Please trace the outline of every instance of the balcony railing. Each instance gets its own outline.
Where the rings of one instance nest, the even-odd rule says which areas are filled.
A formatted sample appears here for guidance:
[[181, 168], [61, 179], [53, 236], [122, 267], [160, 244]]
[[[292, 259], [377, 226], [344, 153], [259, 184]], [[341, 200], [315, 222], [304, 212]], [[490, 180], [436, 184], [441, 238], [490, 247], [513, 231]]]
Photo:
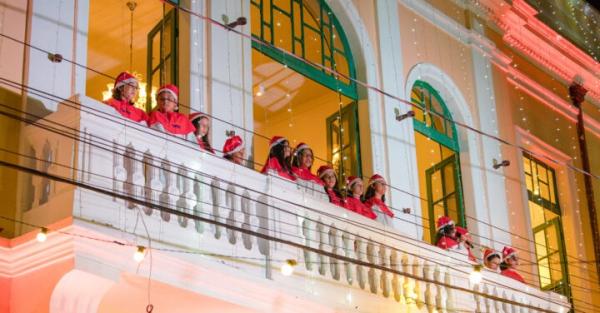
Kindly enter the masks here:
[[[353, 302], [366, 310], [378, 311], [382, 308], [405, 309], [427, 312], [566, 312], [571, 308], [565, 297], [551, 292], [544, 292], [491, 272], [484, 272], [482, 283], [473, 286], [469, 280], [472, 265], [464, 254], [445, 251], [411, 238], [401, 230], [386, 228], [376, 222], [330, 204], [320, 188], [304, 183], [295, 183], [260, 173], [199, 150], [196, 144], [121, 118], [111, 107], [84, 96], [74, 98], [80, 105], [64, 102], [55, 113], [38, 122], [61, 129], [56, 133], [45, 130], [31, 131], [37, 138], [45, 136], [51, 139], [32, 142], [50, 145], [49, 149], [56, 152], [55, 163], [73, 165], [76, 170], [59, 173], [57, 165], [56, 174], [69, 176], [86, 185], [133, 197], [137, 201], [130, 201], [82, 188], [76, 188], [71, 202], [75, 220], [146, 237], [146, 230], [138, 225], [138, 218], [142, 216], [155, 247], [174, 247], [223, 255], [235, 250], [235, 256], [248, 258], [242, 265], [244, 273], [276, 281], [284, 288], [295, 288], [308, 293], [319, 290], [334, 308], [346, 299], [349, 290], [353, 291]], [[281, 260], [294, 259], [299, 263], [292, 277], [283, 277], [278, 272]], [[158, 210], [160, 205], [207, 219], [200, 221]], [[317, 285], [309, 288], [303, 281], [309, 277], [319, 277]], [[156, 205], [140, 205], [140, 201]], [[218, 220], [220, 226], [209, 222]], [[32, 130], [40, 125], [29, 125]], [[371, 305], [375, 299], [379, 305]]]

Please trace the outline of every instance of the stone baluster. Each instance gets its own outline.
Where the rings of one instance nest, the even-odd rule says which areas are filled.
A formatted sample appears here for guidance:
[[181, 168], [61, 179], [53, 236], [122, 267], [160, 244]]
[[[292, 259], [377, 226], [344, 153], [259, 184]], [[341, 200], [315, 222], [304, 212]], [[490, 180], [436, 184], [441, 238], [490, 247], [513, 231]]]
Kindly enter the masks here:
[[[393, 276], [387, 271], [382, 270], [380, 276], [380, 286], [383, 294], [386, 298], [390, 296], [391, 283], [390, 278]], [[381, 243], [378, 250], [378, 262], [375, 264], [379, 264], [385, 268], [390, 268], [390, 264], [388, 262], [389, 259], [388, 254], [388, 249]]]
[[[147, 202], [154, 203], [158, 203], [160, 198], [160, 194], [162, 191], [164, 186], [161, 180], [160, 173], [160, 168], [151, 153], [148, 150], [144, 155], [143, 159], [145, 176], [145, 180], [144, 197]], [[144, 212], [148, 215], [150, 215], [153, 213], [153, 209], [151, 206], [143, 207]]]
[[[225, 205], [221, 208], [222, 216], [226, 217], [226, 221], [227, 225], [234, 226], [236, 223], [236, 211], [239, 211], [238, 204], [239, 197], [236, 194], [236, 190], [235, 186], [231, 185], [226, 189], [225, 196]], [[230, 244], [235, 244], [237, 240], [237, 233], [233, 230], [227, 227], [226, 231], [228, 240]]]
[[[182, 212], [189, 214], [193, 214], [193, 208], [196, 203], [196, 196], [193, 190], [193, 180], [187, 175], [189, 174], [185, 166], [181, 166], [178, 172], [177, 176], [179, 191], [180, 191], [179, 198], [177, 201], [177, 209]], [[179, 225], [185, 228], [188, 224], [188, 217], [179, 216], [178, 221]]]
[[[221, 197], [222, 191], [220, 186], [220, 182], [218, 180], [214, 179], [211, 184], [211, 190], [212, 210], [212, 214], [209, 218], [216, 221], [222, 221], [221, 211], [220, 208], [223, 204], [222, 198]], [[222, 231], [222, 226], [214, 225], [213, 223], [214, 235], [215, 239], [220, 239]]]
[[[403, 295], [403, 290], [402, 285], [404, 280], [402, 276], [396, 273], [392, 274], [391, 290], [392, 289], [394, 299], [398, 302], [404, 302]], [[396, 272], [401, 272], [402, 270], [399, 257], [398, 256], [399, 252], [393, 249], [390, 254], [390, 268]]]
[[[272, 228], [270, 222], [270, 214], [268, 204], [269, 199], [266, 196], [262, 195], [257, 198], [256, 205], [256, 215], [258, 219], [258, 227], [254, 230], [262, 234], [270, 235]], [[257, 241], [258, 248], [260, 253], [265, 256], [265, 277], [271, 280], [272, 276], [272, 263], [270, 260], [271, 254], [271, 246], [270, 241], [260, 238]]]
[[[160, 205], [172, 208], [176, 203], [179, 193], [176, 182], [177, 177], [175, 171], [168, 160], [164, 160], [161, 164], [161, 170], [163, 174], [163, 184], [164, 182], [163, 190], [160, 196]], [[161, 218], [166, 222], [170, 221], [170, 214], [163, 211], [161, 214]]]
[[[252, 204], [253, 202], [249, 193], [247, 190], [244, 190], [241, 200], [241, 204], [242, 224], [242, 228], [246, 230], [251, 230], [252, 221], [251, 217], [255, 215], [252, 211]], [[253, 242], [251, 235], [244, 233], [242, 237], [243, 244], [246, 249], [251, 250]]]
[[414, 257], [413, 261], [415, 268], [414, 266], [413, 274], [418, 278], [415, 281], [415, 285], [414, 292], [416, 296], [416, 302], [418, 309], [422, 309], [426, 301], [425, 296], [426, 287], [422, 281], [418, 279], [419, 278], [423, 278], [424, 270], [424, 264], [423, 260]]
[[[366, 261], [366, 255], [367, 253], [366, 248], [366, 244], [364, 239], [356, 235], [354, 243], [354, 249], [357, 259], [361, 261]], [[360, 288], [364, 290], [366, 287], [366, 283], [367, 269], [361, 265], [356, 265], [356, 277]]]
[[434, 279], [437, 283], [435, 287], [436, 291], [435, 304], [437, 309], [440, 313], [444, 313], [448, 311], [446, 311], [445, 292], [445, 288], [441, 285], [444, 281], [445, 272], [447, 271], [447, 268], [442, 266], [436, 266], [434, 273]]
[[[209, 202], [207, 197], [208, 193], [208, 189], [205, 184], [202, 183], [202, 177], [196, 175], [193, 180], [193, 193], [194, 191], [196, 201], [193, 207], [193, 215], [206, 218], [208, 217], [204, 209], [205, 203]], [[194, 223], [195, 230], [200, 234], [204, 234], [205, 222], [197, 220]]]
[[[118, 193], [124, 190], [124, 185], [127, 178], [127, 171], [124, 166], [124, 157], [119, 152], [117, 143], [113, 141], [113, 191]], [[115, 197], [113, 197], [113, 201], [122, 202]], [[36, 194], [36, 201], [38, 197], [39, 191]]]
[[[436, 308], [435, 305], [436, 292], [434, 283], [427, 282], [422, 284], [426, 285], [425, 286], [424, 301], [426, 307], [429, 312], [432, 312]], [[423, 276], [427, 281], [434, 281], [435, 264], [426, 260], [423, 264]]]
[[[304, 245], [310, 247], [316, 247], [316, 242], [317, 238], [315, 229], [316, 227], [315, 223], [306, 218], [302, 218], [301, 222], [302, 232], [302, 236], [304, 241]], [[315, 260], [316, 260], [314, 252], [304, 249], [304, 254], [305, 266], [307, 271], [312, 271], [314, 268]]]
[[[371, 293], [376, 294], [378, 293], [380, 285], [379, 282], [379, 278], [381, 274], [381, 271], [372, 267], [369, 267], [368, 272], [368, 279]], [[366, 251], [366, 255], [367, 261], [371, 264], [379, 264], [378, 259], [378, 255], [375, 244], [369, 240], [367, 244]]]
[[[332, 253], [336, 255], [342, 255], [339, 248], [341, 245], [341, 239], [338, 233], [339, 233], [334, 224], [329, 228], [328, 239], [329, 245]], [[332, 278], [336, 280], [340, 280], [340, 260], [335, 258], [329, 258], [330, 264], [330, 269]]]
[[[341, 237], [342, 241], [343, 253], [347, 258], [356, 259], [356, 255], [354, 249], [354, 242], [352, 234], [344, 230]], [[343, 280], [344, 280], [350, 285], [354, 284], [355, 279], [353, 263], [348, 262], [344, 262]]]
[[[316, 223], [316, 229], [318, 241], [318, 249], [325, 251], [330, 251], [329, 243], [328, 232], [326, 225], [320, 220]], [[330, 262], [330, 258], [322, 254], [318, 254], [319, 266], [319, 274], [325, 276], [327, 273], [328, 263]]]
[[144, 194], [145, 180], [144, 173], [143, 160], [138, 159], [138, 153], [134, 151], [133, 157], [131, 160], [133, 167], [133, 172], [131, 176], [131, 179], [133, 195], [136, 199], [143, 199]]
[[[446, 299], [445, 304], [446, 308], [449, 312], [453, 311], [455, 307], [454, 296], [454, 290], [453, 290], [449, 288], [445, 288], [446, 294]], [[454, 283], [451, 272], [450, 270], [446, 270], [444, 274], [444, 283], [448, 285], [453, 285]]]

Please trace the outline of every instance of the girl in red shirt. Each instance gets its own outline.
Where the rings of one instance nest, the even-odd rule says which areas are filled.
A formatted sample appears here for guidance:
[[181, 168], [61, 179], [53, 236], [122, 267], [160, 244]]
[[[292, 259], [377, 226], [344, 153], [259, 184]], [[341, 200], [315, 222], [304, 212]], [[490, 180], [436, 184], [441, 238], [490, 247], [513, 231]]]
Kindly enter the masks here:
[[313, 162], [314, 158], [312, 149], [308, 145], [304, 143], [299, 143], [296, 147], [292, 161], [292, 171], [297, 178], [302, 180], [307, 181], [313, 182], [320, 185], [323, 185], [323, 183], [316, 175], [312, 174], [311, 169]]
[[267, 160], [264, 166], [260, 172], [264, 174], [269, 173], [275, 173], [284, 178], [294, 181], [297, 180], [292, 172], [291, 164], [291, 149], [288, 141], [286, 138], [279, 136], [274, 136], [270, 142], [269, 150], [270, 152]]
[[196, 112], [189, 115], [189, 119], [196, 129], [194, 134], [199, 145], [202, 150], [209, 152], [214, 154], [214, 150], [211, 145], [209, 139], [209, 132], [210, 126], [209, 117], [205, 114], [200, 112]]
[[156, 110], [152, 111], [148, 120], [148, 126], [163, 131], [165, 131], [174, 135], [178, 135], [184, 138], [193, 137], [193, 134], [196, 129], [186, 116], [178, 112], [178, 88], [174, 85], [168, 84], [161, 87], [158, 91], [156, 97], [158, 106]]
[[137, 79], [131, 74], [126, 72], [122, 72], [117, 77], [114, 85], [112, 97], [104, 102], [112, 107], [124, 117], [136, 122], [147, 122], [148, 118], [147, 114], [142, 110], [134, 106], [134, 99], [139, 88]]
[[364, 204], [370, 212], [369, 214], [373, 213], [376, 216], [375, 219], [385, 225], [392, 225], [392, 219], [394, 216], [393, 212], [389, 209], [385, 203], [385, 198], [386, 188], [387, 184], [383, 177], [375, 173], [370, 179], [364, 198], [365, 199]]
[[363, 194], [364, 189], [364, 185], [361, 178], [353, 176], [347, 177], [347, 182], [346, 187], [348, 191], [348, 195], [346, 199], [346, 208], [354, 212], [362, 215], [372, 219], [376, 219], [376, 215], [362, 203], [361, 198]]
[[329, 198], [329, 201], [334, 204], [339, 206], [344, 207], [345, 202], [341, 194], [337, 188], [337, 180], [335, 172], [332, 167], [327, 165], [323, 165], [318, 169], [317, 173], [323, 183], [324, 189]]
[[226, 141], [223, 148], [223, 157], [228, 160], [234, 163], [242, 166], [245, 159], [245, 150], [244, 143], [241, 137], [236, 135], [231, 135]]

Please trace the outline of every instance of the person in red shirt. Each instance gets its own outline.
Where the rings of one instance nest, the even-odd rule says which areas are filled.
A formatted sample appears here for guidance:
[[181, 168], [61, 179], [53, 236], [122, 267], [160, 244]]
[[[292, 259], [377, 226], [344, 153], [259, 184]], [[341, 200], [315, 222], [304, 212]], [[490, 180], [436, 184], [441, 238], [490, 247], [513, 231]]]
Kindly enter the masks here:
[[225, 142], [223, 149], [223, 157], [228, 160], [234, 163], [242, 166], [245, 159], [245, 150], [244, 143], [241, 137], [236, 135], [232, 134]]
[[513, 247], [505, 246], [502, 251], [503, 258], [503, 262], [501, 265], [502, 270], [501, 275], [514, 279], [523, 283], [525, 283], [524, 279], [516, 270], [517, 266], [519, 265], [519, 261], [516, 250]]
[[488, 248], [486, 248], [483, 254], [483, 258], [484, 266], [488, 269], [495, 272], [500, 273], [500, 264], [502, 261], [502, 257], [500, 253], [492, 249]]
[[364, 205], [370, 212], [366, 214], [372, 215], [371, 213], [375, 214], [376, 218], [375, 219], [385, 225], [391, 226], [394, 215], [392, 211], [389, 209], [385, 203], [385, 198], [386, 188], [387, 184], [383, 177], [375, 173], [370, 179], [364, 198]]
[[148, 118], [147, 114], [142, 110], [134, 106], [134, 100], [139, 88], [137, 79], [131, 74], [126, 72], [122, 72], [116, 78], [113, 90], [112, 97], [104, 102], [112, 107], [124, 117], [136, 122], [147, 122]]
[[302, 180], [307, 181], [313, 182], [320, 185], [323, 185], [323, 183], [316, 175], [312, 174], [311, 169], [313, 163], [314, 157], [312, 149], [305, 143], [301, 143], [296, 146], [293, 157], [292, 162], [292, 171], [297, 178]]
[[196, 112], [189, 115], [189, 119], [196, 129], [194, 134], [199, 145], [202, 150], [209, 152], [214, 154], [214, 150], [211, 145], [209, 139], [209, 133], [210, 125], [209, 117], [205, 114], [200, 112]]
[[445, 250], [453, 249], [457, 248], [459, 244], [456, 238], [456, 230], [454, 221], [447, 216], [441, 216], [437, 221], [437, 225], [436, 246]]
[[346, 187], [348, 191], [348, 195], [346, 199], [346, 208], [354, 212], [362, 215], [367, 217], [371, 219], [375, 219], [376, 217], [375, 213], [369, 209], [362, 203], [361, 198], [363, 194], [364, 189], [364, 185], [362, 179], [354, 176], [347, 177]]
[[270, 140], [269, 151], [269, 155], [267, 160], [261, 171], [261, 173], [265, 174], [270, 173], [274, 173], [284, 178], [294, 181], [297, 179], [292, 172], [291, 164], [291, 149], [288, 141], [286, 138], [279, 136], [275, 136]]
[[174, 135], [178, 135], [184, 138], [192, 137], [195, 130], [195, 128], [189, 120], [187, 116], [178, 112], [178, 89], [175, 85], [167, 84], [159, 89], [156, 96], [157, 104], [157, 109], [151, 113], [148, 119], [148, 125], [149, 127], [170, 133]]
[[345, 201], [341, 194], [337, 188], [337, 180], [335, 172], [332, 167], [327, 165], [323, 165], [318, 169], [317, 173], [323, 183], [324, 189], [328, 197], [330, 202], [341, 207], [345, 207]]
[[476, 257], [475, 257], [472, 252], [472, 248], [475, 246], [472, 244], [472, 239], [468, 230], [465, 228], [458, 226], [456, 226], [456, 237], [459, 244], [458, 246], [458, 250], [466, 249], [464, 250], [466, 250], [469, 261], [473, 262], [477, 261]]

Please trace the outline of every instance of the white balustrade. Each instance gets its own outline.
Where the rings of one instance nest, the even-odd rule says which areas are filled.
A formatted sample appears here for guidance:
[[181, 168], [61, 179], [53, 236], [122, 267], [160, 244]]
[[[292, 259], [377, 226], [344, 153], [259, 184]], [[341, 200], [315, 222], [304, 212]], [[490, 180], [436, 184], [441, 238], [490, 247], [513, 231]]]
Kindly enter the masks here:
[[[205, 221], [192, 221], [146, 206], [134, 211], [132, 205], [115, 203], [111, 198], [82, 189], [73, 205], [75, 219], [109, 225], [145, 237], [147, 231], [137, 224], [140, 218], [144, 219], [151, 237], [162, 246], [204, 251], [210, 253], [253, 257], [252, 261], [239, 263], [246, 273], [278, 281], [285, 288], [302, 289], [309, 293], [325, 293], [334, 306], [344, 301], [373, 312], [383, 308], [424, 312], [484, 311], [489, 312], [528, 312], [532, 310], [512, 303], [525, 304], [551, 311], [569, 311], [568, 301], [559, 295], [531, 288], [491, 272], [484, 271], [482, 284], [472, 287], [468, 278], [470, 267], [464, 254], [443, 251], [426, 243], [412, 239], [400, 230], [385, 228], [376, 222], [328, 203], [321, 187], [309, 182], [294, 183], [275, 176], [265, 175], [199, 150], [195, 144], [120, 118], [109, 107], [82, 96], [82, 106], [94, 110], [94, 114], [82, 112], [75, 124], [85, 137], [93, 142], [78, 145], [77, 156], [78, 166], [90, 172], [83, 180], [133, 197], [224, 224], [216, 226]], [[278, 272], [280, 264], [274, 263], [286, 259], [299, 260], [294, 276], [283, 279]], [[303, 245], [309, 248], [301, 249], [221, 226], [230, 226]], [[329, 253], [380, 266], [391, 271], [356, 264], [331, 257]], [[367, 309], [375, 296], [382, 305]], [[319, 249], [326, 253], [316, 253], [310, 249]], [[465, 292], [466, 288], [483, 294]], [[464, 266], [449, 265], [464, 262]], [[496, 297], [510, 302], [498, 301]], [[455, 286], [464, 290], [448, 287]]]

